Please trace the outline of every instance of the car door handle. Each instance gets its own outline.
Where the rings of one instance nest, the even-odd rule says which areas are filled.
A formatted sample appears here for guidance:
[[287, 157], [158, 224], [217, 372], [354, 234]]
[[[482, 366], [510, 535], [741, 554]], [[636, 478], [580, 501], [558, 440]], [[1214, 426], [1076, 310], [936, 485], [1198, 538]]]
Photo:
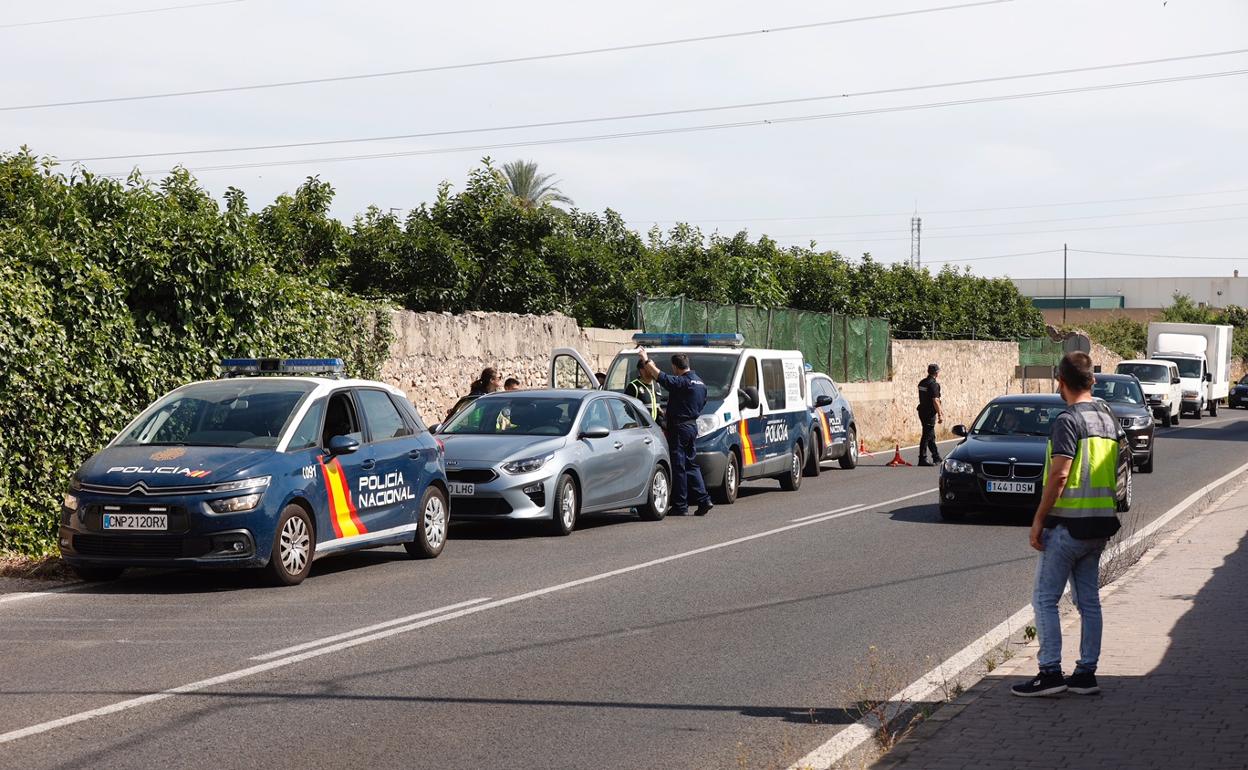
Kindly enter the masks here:
[[616, 441], [618, 442], [614, 442], [613, 447], [617, 450], [619, 450], [623, 448], [623, 444], [624, 443]]
[[652, 444], [653, 440], [653, 439], [647, 437], [647, 438], [644, 439], [644, 444], [648, 445]]
[[374, 459], [365, 459], [361, 464], [361, 468], [364, 470], [371, 470], [375, 468], [376, 463]]

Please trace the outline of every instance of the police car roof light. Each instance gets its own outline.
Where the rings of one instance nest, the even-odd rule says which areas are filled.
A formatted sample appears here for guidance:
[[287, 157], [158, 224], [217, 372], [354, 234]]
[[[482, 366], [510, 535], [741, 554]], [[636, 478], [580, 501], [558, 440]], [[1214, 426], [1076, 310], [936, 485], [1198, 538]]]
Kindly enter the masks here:
[[639, 346], [662, 347], [708, 347], [739, 348], [744, 346], [744, 336], [738, 333], [695, 333], [691, 334], [677, 333], [643, 333], [633, 334], [633, 341]]
[[296, 358], [288, 359], [266, 358], [233, 358], [220, 361], [220, 367], [224, 377], [267, 375], [314, 374], [342, 377], [345, 373], [345, 364], [341, 358]]

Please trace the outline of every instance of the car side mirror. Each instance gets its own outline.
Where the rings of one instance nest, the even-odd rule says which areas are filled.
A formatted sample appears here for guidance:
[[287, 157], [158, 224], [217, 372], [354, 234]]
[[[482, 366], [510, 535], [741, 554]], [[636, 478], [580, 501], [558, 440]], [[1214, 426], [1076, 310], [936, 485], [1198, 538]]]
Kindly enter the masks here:
[[1180, 384], [1181, 382], [1180, 378], [1176, 377], [1173, 377], [1170, 382], [1172, 385], [1175, 384]]
[[749, 387], [738, 390], [738, 404], [740, 409], [751, 409], [758, 408], [760, 403], [757, 389], [753, 387]]
[[1206, 372], [1203, 379], [1207, 382], [1211, 382], [1212, 380], [1212, 373], [1208, 372]]
[[432, 425], [429, 429], [429, 433], [437, 433], [441, 427], [441, 423]]
[[817, 397], [815, 403], [815, 407], [823, 407], [828, 406], [834, 403], [834, 399], [830, 396], [825, 394]]
[[579, 434], [579, 438], [590, 439], [600, 439], [609, 437], [610, 433], [610, 429], [600, 426], [583, 431]]
[[330, 454], [334, 456], [353, 453], [357, 451], [360, 446], [360, 442], [356, 439], [346, 435], [339, 435], [331, 438], [328, 447]]
[[961, 437], [967, 437], [969, 432], [966, 426], [961, 424], [952, 426], [951, 432], [955, 435]]

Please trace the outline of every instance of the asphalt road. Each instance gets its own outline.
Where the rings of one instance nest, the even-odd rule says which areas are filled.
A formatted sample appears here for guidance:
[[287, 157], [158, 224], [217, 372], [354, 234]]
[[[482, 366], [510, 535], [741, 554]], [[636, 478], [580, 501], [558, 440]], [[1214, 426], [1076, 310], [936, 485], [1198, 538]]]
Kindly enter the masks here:
[[[301, 587], [269, 590], [237, 574], [147, 573], [110, 585], [0, 603], [0, 734], [37, 726], [40, 731], [0, 743], [0, 767], [352, 767], [370, 764], [436, 768], [783, 768], [834, 735], [850, 718], [843, 710], [869, 645], [898, 661], [892, 674], [903, 686], [1028, 603], [1035, 557], [1021, 522], [997, 517], [942, 524], [935, 509], [935, 469], [881, 467], [887, 457], [875, 456], [852, 472], [829, 468], [794, 494], [771, 482], [748, 485], [736, 505], [719, 507], [707, 518], [675, 517], [651, 524], [621, 514], [592, 517], [569, 538], [549, 538], [516, 527], [456, 526], [442, 558], [411, 562], [397, 548], [324, 559]], [[1136, 515], [1141, 525], [1247, 459], [1248, 414], [1230, 411], [1159, 432], [1157, 471], [1136, 476]], [[183, 694], [152, 696], [191, 684]]]

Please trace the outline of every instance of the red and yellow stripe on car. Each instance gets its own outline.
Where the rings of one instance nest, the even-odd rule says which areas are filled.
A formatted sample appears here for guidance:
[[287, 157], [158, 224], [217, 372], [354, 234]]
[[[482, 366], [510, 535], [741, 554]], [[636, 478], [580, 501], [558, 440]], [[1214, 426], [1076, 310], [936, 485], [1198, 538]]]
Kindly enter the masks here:
[[352, 500], [346, 477], [338, 458], [334, 458], [327, 464], [323, 458], [318, 458], [326, 487], [330, 510], [330, 518], [336, 538], [355, 537], [368, 531], [359, 519], [356, 508]]
[[825, 444], [830, 444], [831, 440], [830, 427], [826, 412], [819, 410], [815, 410], [819, 417], [823, 432], [822, 434]]
[[756, 463], [756, 454], [751, 440], [749, 434], [747, 420], [743, 418], [738, 423], [738, 430], [742, 445], [743, 459], [745, 465], [752, 465]]

